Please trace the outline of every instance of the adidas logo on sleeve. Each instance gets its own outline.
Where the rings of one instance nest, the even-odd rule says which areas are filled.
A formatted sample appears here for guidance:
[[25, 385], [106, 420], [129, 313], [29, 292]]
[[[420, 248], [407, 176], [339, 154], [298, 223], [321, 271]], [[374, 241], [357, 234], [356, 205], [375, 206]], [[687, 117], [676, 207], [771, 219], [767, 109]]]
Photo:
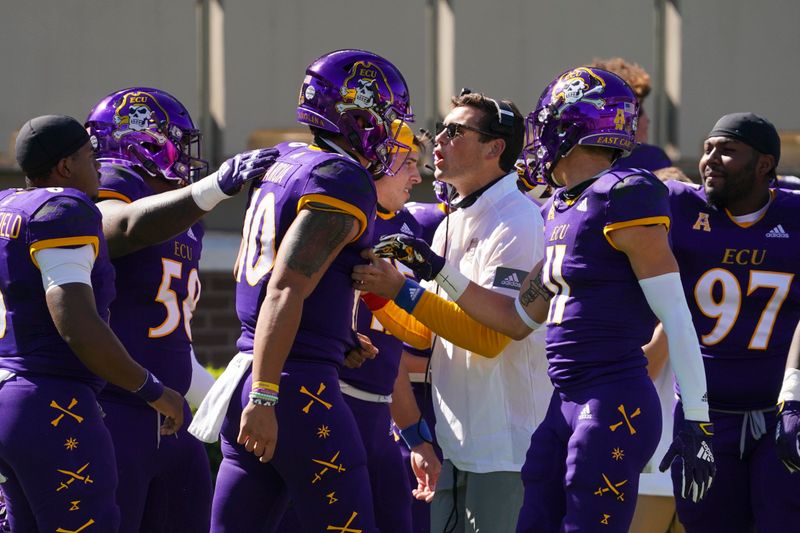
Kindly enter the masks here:
[[779, 224], [764, 235], [768, 238], [788, 238], [790, 237], [789, 233], [785, 231], [781, 224]]
[[520, 290], [521, 284], [522, 282], [528, 274], [528, 272], [520, 270], [503, 267], [498, 267], [496, 270], [494, 279], [492, 285], [495, 287], [500, 287], [515, 290]]

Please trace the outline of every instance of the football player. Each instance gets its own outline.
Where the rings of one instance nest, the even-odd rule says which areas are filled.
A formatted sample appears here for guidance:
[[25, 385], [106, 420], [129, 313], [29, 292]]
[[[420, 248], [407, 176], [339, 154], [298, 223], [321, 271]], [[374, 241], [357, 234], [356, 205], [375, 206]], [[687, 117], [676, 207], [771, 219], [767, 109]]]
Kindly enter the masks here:
[[[545, 261], [526, 278], [516, 300], [476, 286], [420, 242], [402, 238], [385, 240], [383, 249], [432, 278], [473, 318], [513, 338], [522, 338], [546, 321], [549, 374], [556, 388], [545, 421], [534, 431], [522, 475], [526, 493], [517, 528], [518, 532], [578, 530], [628, 531], [635, 507], [639, 473], [654, 451], [660, 435], [661, 419], [658, 397], [646, 372], [646, 362], [641, 347], [650, 339], [657, 316], [664, 324], [683, 397], [684, 418], [677, 426], [678, 434], [667, 454], [666, 463], [677, 457], [683, 461], [682, 497], [702, 499], [714, 473], [703, 366], [667, 233], [670, 222], [667, 190], [656, 177], [644, 170], [610, 170], [615, 159], [633, 148], [638, 102], [629, 86], [616, 75], [599, 69], [583, 67], [564, 72], [548, 85], [527, 120], [529, 137], [523, 153], [530, 162], [533, 181], [546, 181], [560, 189], [542, 207], [545, 218]], [[354, 277], [368, 290], [392, 297], [422, 322], [430, 322], [429, 310], [454, 322], [464, 319], [452, 306], [442, 305], [436, 297], [413, 286], [413, 282], [388, 280], [386, 265], [374, 260], [372, 265], [359, 267]]]
[[[116, 272], [116, 299], [112, 302], [110, 325], [135, 360], [147, 368], [163, 382], [184, 395], [188, 392], [194, 367], [191, 343], [191, 318], [200, 295], [199, 264], [204, 230], [198, 220], [219, 202], [237, 193], [245, 181], [263, 174], [273, 152], [257, 151], [231, 158], [218, 171], [202, 180], [208, 164], [200, 158], [200, 134], [185, 107], [174, 96], [155, 88], [135, 87], [116, 91], [98, 101], [85, 120], [100, 162], [100, 186], [98, 207], [103, 216], [103, 226]], [[174, 437], [163, 440], [155, 430], [158, 416], [140, 399], [123, 389], [109, 384], [99, 396], [115, 446], [120, 482], [116, 493], [122, 516], [121, 532], [156, 531], [206, 531], [210, 523], [211, 477], [204, 445], [183, 429]], [[192, 419], [188, 405], [184, 405], [186, 421]]]
[[[114, 296], [114, 274], [102, 229], [101, 215], [93, 201], [98, 192], [98, 165], [89, 135], [81, 124], [71, 117], [51, 115], [34, 118], [21, 127], [16, 143], [16, 158], [26, 175], [27, 189], [10, 189], [0, 192], [0, 413], [0, 474], [12, 531], [80, 531], [87, 529], [115, 532], [121, 523], [115, 496], [117, 472], [112, 441], [97, 403], [97, 393], [106, 381], [135, 397], [152, 413], [152, 432], [166, 438], [180, 429], [184, 414], [183, 396], [160, 383], [154, 375], [133, 360], [108, 325], [108, 307]], [[161, 424], [153, 407], [168, 418]]]
[[[412, 530], [411, 506], [413, 501], [410, 482], [425, 507], [424, 497], [432, 493], [440, 466], [430, 438], [413, 440], [421, 417], [408, 376], [401, 362], [405, 346], [401, 341], [388, 333], [374, 317], [364, 302], [359, 302], [357, 313], [357, 330], [368, 338], [381, 356], [365, 358], [357, 351], [349, 352], [340, 373], [340, 386], [346, 402], [353, 412], [366, 452], [377, 525], [381, 532], [407, 533]], [[413, 187], [421, 181], [418, 168], [422, 143], [406, 124], [394, 121], [393, 130], [399, 127], [397, 141], [411, 149], [399, 149], [393, 164], [395, 168], [394, 174], [381, 176], [376, 182], [378, 204], [375, 234], [380, 235], [402, 232], [412, 235], [420, 235], [422, 230], [405, 206]], [[277, 531], [291, 533], [299, 529], [297, 510], [290, 507]], [[398, 429], [398, 437], [387, 431], [393, 420], [406, 430], [408, 441], [401, 439], [402, 431]], [[399, 268], [413, 275], [404, 265], [398, 263]], [[428, 474], [417, 465], [424, 466], [429, 470]], [[399, 440], [402, 444], [399, 449], [394, 440]], [[411, 481], [406, 474], [407, 468], [411, 473]]]
[[[800, 238], [800, 227], [796, 215], [800, 207], [800, 197], [795, 192], [774, 187], [776, 167], [780, 157], [780, 138], [771, 122], [752, 113], [732, 113], [720, 118], [706, 137], [699, 166], [703, 186], [668, 181], [673, 222], [671, 238], [676, 259], [680, 265], [683, 287], [700, 341], [707, 378], [710, 415], [715, 428], [713, 443], [717, 472], [713, 489], [702, 502], [677, 500], [678, 515], [688, 533], [705, 532], [787, 531], [788, 524], [800, 524], [800, 476], [790, 473], [797, 469], [797, 401], [800, 397], [796, 368], [785, 369], [792, 337], [800, 316], [800, 285], [796, 279], [800, 262], [800, 254], [796, 239]], [[686, 396], [681, 386], [681, 402], [676, 406], [675, 424], [678, 429], [683, 424]], [[676, 492], [680, 490], [681, 472], [673, 465], [672, 477]], [[675, 353], [670, 345], [671, 360]]]
[[348, 277], [353, 265], [360, 262], [359, 251], [372, 242], [376, 205], [374, 176], [392, 172], [392, 163], [402, 146], [390, 131], [392, 122], [412, 120], [407, 84], [398, 69], [383, 57], [361, 50], [339, 50], [321, 56], [307, 68], [297, 109], [297, 121], [310, 127], [315, 139], [312, 145], [295, 142], [278, 144], [279, 157], [268, 173], [251, 188], [235, 275], [237, 282], [236, 306], [243, 330], [236, 347], [240, 350], [200, 407], [192, 431], [212, 440], [221, 427], [223, 459], [216, 484], [212, 514], [213, 532], [273, 531], [290, 497], [304, 530], [376, 531], [365, 451], [353, 415], [341, 395], [338, 371], [348, 350], [357, 344], [352, 329], [355, 296]]
[[[346, 362], [340, 373], [342, 391], [361, 431], [362, 440], [366, 449], [377, 525], [381, 532], [407, 533], [412, 530], [411, 503], [411, 490], [406, 472], [407, 467], [391, 433], [387, 431], [393, 419], [397, 424], [403, 441], [412, 452], [411, 463], [414, 467], [425, 464], [429, 473], [417, 468], [414, 488], [420, 493], [432, 492], [441, 465], [430, 440], [418, 436], [418, 424], [424, 423], [412, 391], [407, 371], [401, 367], [402, 341], [388, 333], [374, 317], [366, 305], [360, 303], [357, 313], [357, 330], [368, 336], [379, 351], [379, 355], [354, 368]], [[411, 189], [421, 181], [418, 166], [421, 142], [404, 123], [398, 132], [397, 140], [411, 149], [399, 149], [394, 162], [395, 174], [381, 177], [376, 183], [378, 204], [375, 236], [400, 233], [421, 237], [422, 229], [404, 205], [410, 198]], [[398, 263], [399, 267], [409, 275], [414, 275], [408, 268]]]

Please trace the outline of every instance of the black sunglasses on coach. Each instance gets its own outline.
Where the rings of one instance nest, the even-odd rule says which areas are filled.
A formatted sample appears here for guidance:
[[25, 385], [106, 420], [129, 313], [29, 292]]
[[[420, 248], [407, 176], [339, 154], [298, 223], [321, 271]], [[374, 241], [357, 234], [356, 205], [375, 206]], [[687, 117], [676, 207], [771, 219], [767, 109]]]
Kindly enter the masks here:
[[452, 122], [454, 123], [445, 124], [442, 122], [437, 122], [435, 126], [437, 136], [444, 131], [446, 131], [447, 138], [452, 140], [458, 136], [463, 134], [463, 130], [473, 131], [493, 138], [497, 138], [497, 134], [485, 131], [481, 129], [463, 124]]

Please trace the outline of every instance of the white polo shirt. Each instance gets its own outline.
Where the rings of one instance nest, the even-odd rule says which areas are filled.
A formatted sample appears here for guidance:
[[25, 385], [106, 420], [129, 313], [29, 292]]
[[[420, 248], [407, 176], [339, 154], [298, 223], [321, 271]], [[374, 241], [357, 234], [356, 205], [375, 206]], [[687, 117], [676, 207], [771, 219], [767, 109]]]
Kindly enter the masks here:
[[[436, 420], [436, 435], [445, 457], [461, 470], [478, 473], [521, 470], [533, 431], [544, 418], [553, 388], [548, 377], [544, 345], [545, 327], [521, 341], [513, 341], [498, 357], [491, 359], [472, 353], [440, 338], [434, 344], [431, 365], [433, 398]], [[543, 221], [538, 207], [516, 187], [516, 173], [510, 173], [484, 192], [472, 206], [452, 212], [438, 227], [431, 247], [474, 282], [489, 289], [517, 298], [520, 285], [533, 266], [542, 259], [544, 246]], [[431, 281], [425, 287], [443, 297], [449, 297]]]

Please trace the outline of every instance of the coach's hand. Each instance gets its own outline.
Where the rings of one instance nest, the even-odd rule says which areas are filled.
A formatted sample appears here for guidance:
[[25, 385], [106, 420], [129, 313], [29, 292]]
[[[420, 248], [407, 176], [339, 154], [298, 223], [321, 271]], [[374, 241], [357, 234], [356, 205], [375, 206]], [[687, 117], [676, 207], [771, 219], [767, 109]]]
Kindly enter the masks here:
[[800, 470], [800, 401], [788, 400], [783, 402], [779, 405], [778, 420], [776, 430], [776, 451], [778, 456], [789, 471], [793, 473]]
[[433, 252], [424, 240], [400, 233], [382, 236], [377, 244], [373, 246], [374, 253], [379, 257], [396, 259], [411, 269], [420, 279], [431, 280], [441, 271], [445, 263], [445, 259]]
[[274, 454], [278, 435], [278, 425], [274, 407], [258, 405], [249, 402], [243, 410], [240, 421], [240, 431], [237, 439], [238, 443], [243, 445], [247, 451], [253, 453], [263, 463], [270, 461]]
[[667, 470], [674, 460], [678, 459], [682, 461], [681, 471], [682, 477], [681, 494], [683, 498], [698, 502], [703, 498], [711, 486], [715, 472], [715, 465], [711, 442], [713, 434], [713, 424], [709, 422], [703, 422], [684, 420], [677, 434], [659, 466], [659, 470], [663, 472]]
[[279, 154], [278, 150], [271, 148], [250, 151], [238, 154], [224, 162], [215, 173], [221, 190], [226, 195], [233, 196], [240, 192], [244, 184], [253, 179], [262, 177], [272, 165]]
[[361, 251], [361, 257], [370, 260], [369, 264], [355, 265], [352, 272], [353, 287], [363, 293], [372, 293], [364, 298], [371, 311], [377, 310], [387, 302], [380, 303], [379, 298], [393, 299], [397, 295], [407, 278], [390, 263], [376, 256], [372, 250], [368, 248]]

